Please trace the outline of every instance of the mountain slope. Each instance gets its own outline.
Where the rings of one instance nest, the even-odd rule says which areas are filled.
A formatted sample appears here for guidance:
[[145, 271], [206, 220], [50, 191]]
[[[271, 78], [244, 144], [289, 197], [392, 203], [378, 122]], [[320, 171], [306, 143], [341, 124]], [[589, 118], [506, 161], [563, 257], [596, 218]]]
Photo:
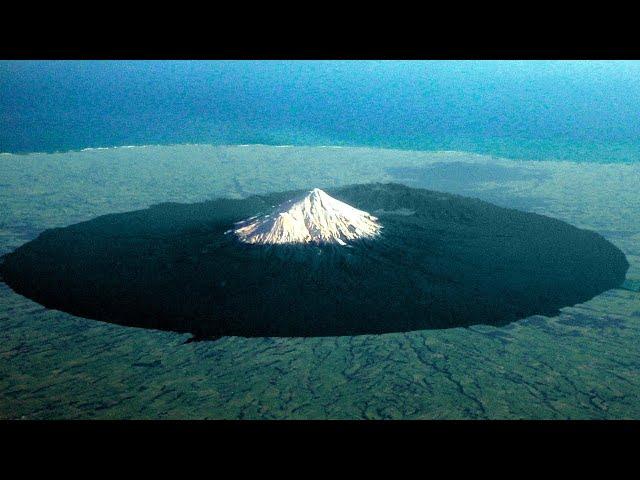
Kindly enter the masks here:
[[0, 270], [5, 282], [15, 291], [47, 307], [85, 317], [126, 325], [194, 333], [199, 339], [226, 335], [249, 336], [317, 336], [368, 334], [477, 325], [501, 325], [534, 315], [555, 316], [560, 308], [585, 301], [606, 290], [621, 285], [629, 265], [623, 253], [595, 232], [579, 229], [557, 219], [500, 207], [475, 199], [394, 184], [366, 184], [330, 190], [341, 201], [378, 215], [384, 227], [373, 241], [355, 241], [347, 248], [337, 243], [302, 243], [265, 245], [244, 243], [231, 233], [237, 220], [257, 216], [293, 197], [287, 210], [309, 196], [309, 192], [281, 192], [238, 200], [221, 199], [195, 204], [161, 204], [145, 210], [108, 215], [67, 227], [51, 229], [4, 257]]

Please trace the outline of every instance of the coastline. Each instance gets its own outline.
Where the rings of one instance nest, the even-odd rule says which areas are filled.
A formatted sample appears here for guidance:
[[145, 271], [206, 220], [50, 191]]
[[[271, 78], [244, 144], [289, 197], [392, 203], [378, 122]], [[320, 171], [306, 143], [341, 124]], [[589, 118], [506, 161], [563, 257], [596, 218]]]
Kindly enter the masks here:
[[475, 155], [517, 162], [565, 162], [577, 164], [595, 164], [606, 165], [633, 164], [640, 163], [640, 159], [614, 160], [600, 159], [596, 160], [590, 159], [578, 159], [559, 156], [555, 158], [549, 158], [534, 155], [530, 158], [493, 153], [482, 150], [475, 150], [436, 148], [425, 149], [396, 146], [383, 146], [363, 144], [304, 144], [250, 143], [217, 143], [186, 142], [182, 143], [158, 143], [86, 147], [63, 150], [19, 151], [14, 152], [6, 151], [0, 152], [0, 156], [8, 156], [23, 157], [31, 155], [56, 155], [88, 152], [155, 148], [166, 147], [214, 147], [231, 148], [235, 147], [242, 148], [268, 147], [277, 148], [302, 148], [334, 149], [338, 150], [342, 149], [392, 151], [434, 154], [442, 153], [453, 154]]
[[0, 157], [15, 157], [22, 158], [32, 156], [59, 155], [125, 150], [140, 150], [154, 148], [194, 147], [217, 148], [265, 148], [292, 149], [320, 149], [343, 150], [365, 150], [387, 152], [413, 153], [418, 155], [429, 154], [468, 155], [491, 158], [495, 160], [502, 160], [510, 162], [526, 162], [539, 163], [543, 162], [558, 163], [608, 165], [632, 165], [640, 163], [640, 160], [611, 161], [604, 160], [579, 160], [566, 158], [562, 159], [508, 157], [479, 151], [448, 149], [423, 149], [392, 147], [383, 147], [368, 145], [325, 145], [301, 144], [239, 143], [152, 143], [136, 145], [117, 145], [105, 147], [88, 147], [66, 150], [18, 152], [0, 152]]

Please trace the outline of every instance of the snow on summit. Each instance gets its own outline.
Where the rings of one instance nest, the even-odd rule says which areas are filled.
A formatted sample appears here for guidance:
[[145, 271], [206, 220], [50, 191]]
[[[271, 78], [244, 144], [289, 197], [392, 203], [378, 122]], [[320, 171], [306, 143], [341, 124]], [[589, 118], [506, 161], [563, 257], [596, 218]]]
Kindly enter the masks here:
[[375, 217], [366, 212], [357, 209], [332, 197], [320, 189], [315, 188], [300, 198], [292, 199], [280, 205], [270, 214], [252, 218], [236, 223], [236, 227], [233, 231], [240, 241], [253, 244], [287, 244], [306, 243], [346, 245], [348, 241], [378, 236], [382, 227]]

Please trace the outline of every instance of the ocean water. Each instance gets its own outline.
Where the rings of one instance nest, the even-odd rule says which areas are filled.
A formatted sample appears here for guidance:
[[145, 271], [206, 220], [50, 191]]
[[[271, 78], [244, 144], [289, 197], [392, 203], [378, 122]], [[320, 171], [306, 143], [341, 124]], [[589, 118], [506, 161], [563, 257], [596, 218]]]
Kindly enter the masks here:
[[640, 162], [640, 62], [596, 61], [160, 61], [5, 61], [0, 62], [0, 152], [22, 153], [63, 151], [129, 145], [202, 143], [206, 144], [329, 145], [380, 147], [417, 150], [459, 150], [516, 159], [617, 163]]

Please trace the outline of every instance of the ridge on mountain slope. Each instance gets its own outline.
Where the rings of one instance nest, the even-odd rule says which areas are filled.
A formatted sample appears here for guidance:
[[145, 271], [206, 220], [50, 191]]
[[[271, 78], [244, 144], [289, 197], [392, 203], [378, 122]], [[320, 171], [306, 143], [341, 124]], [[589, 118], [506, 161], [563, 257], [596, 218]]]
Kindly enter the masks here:
[[241, 242], [253, 244], [288, 244], [305, 243], [346, 245], [350, 241], [377, 236], [382, 228], [377, 218], [368, 213], [353, 207], [332, 197], [322, 190], [316, 187], [301, 197], [289, 200], [277, 206], [272, 213], [257, 217], [253, 217], [236, 223], [236, 227], [232, 230]]

